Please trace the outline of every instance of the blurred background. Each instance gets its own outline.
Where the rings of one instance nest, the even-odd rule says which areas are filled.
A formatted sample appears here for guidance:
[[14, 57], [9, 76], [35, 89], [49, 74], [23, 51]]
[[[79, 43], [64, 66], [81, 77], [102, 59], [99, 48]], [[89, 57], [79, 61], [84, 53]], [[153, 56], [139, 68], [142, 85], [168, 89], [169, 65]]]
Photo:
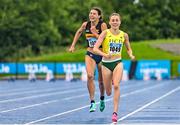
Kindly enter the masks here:
[[130, 61], [126, 53], [126, 49], [123, 50], [123, 56], [125, 67], [124, 75], [124, 80], [131, 79], [142, 79], [146, 80], [153, 79], [177, 79], [180, 75], [180, 5], [180, 0], [64, 0], [66, 1], [58, 0], [0, 0], [0, 75], [0, 79], [6, 79], [27, 78], [29, 74], [33, 75], [37, 74], [37, 78], [52, 77], [49, 75], [54, 75], [54, 78], [65, 78], [69, 73], [70, 79], [77, 78], [81, 78], [84, 73], [84, 57], [86, 50], [86, 42], [83, 34], [77, 44], [75, 53], [68, 53], [67, 50], [72, 42], [74, 34], [83, 22], [88, 20], [88, 15], [91, 8], [98, 5], [103, 11], [103, 17], [105, 22], [108, 23], [109, 15], [113, 12], [119, 13], [122, 17], [121, 29], [129, 34], [131, 44], [134, 54], [136, 57], [137, 61], [133, 62]]

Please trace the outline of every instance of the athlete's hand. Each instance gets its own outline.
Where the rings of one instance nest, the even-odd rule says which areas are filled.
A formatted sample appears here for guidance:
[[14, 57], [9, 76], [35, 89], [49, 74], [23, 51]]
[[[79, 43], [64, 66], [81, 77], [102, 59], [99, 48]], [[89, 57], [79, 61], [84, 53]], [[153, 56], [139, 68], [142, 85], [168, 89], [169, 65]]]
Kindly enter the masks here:
[[91, 26], [91, 28], [90, 29], [93, 34], [97, 34], [97, 31], [95, 26]]
[[104, 57], [107, 58], [111, 58], [112, 55], [110, 54], [105, 54]]
[[134, 61], [135, 60], [135, 56], [133, 55], [128, 56], [130, 57], [130, 59]]
[[75, 51], [75, 47], [73, 46], [71, 46], [68, 51], [70, 52], [74, 52]]

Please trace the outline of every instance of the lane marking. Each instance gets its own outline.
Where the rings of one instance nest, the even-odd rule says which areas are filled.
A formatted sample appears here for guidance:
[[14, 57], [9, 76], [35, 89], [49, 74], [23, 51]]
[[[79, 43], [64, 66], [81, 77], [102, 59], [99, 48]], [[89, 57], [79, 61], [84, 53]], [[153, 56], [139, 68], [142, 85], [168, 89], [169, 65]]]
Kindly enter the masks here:
[[130, 123], [124, 124], [126, 123], [122, 124], [124, 123], [120, 124], [121, 125], [180, 125], [180, 124], [176, 123]]
[[[86, 105], [84, 106], [70, 110], [60, 113], [46, 117], [36, 120], [26, 123], [25, 122], [26, 125], [35, 123], [49, 119], [60, 116], [70, 113], [83, 109], [89, 107], [89, 105]], [[162, 86], [164, 84], [155, 84], [155, 85], [150, 87], [137, 90], [136, 90], [132, 92], [126, 93], [128, 94], [122, 94], [124, 95], [120, 96], [121, 98], [131, 95], [136, 94], [141, 92], [146, 91], [149, 89], [155, 88], [159, 86]], [[108, 98], [110, 99], [106, 99], [105, 102], [108, 102], [112, 100], [114, 98]], [[101, 102], [98, 102], [95, 104], [99, 104]]]
[[[52, 94], [51, 93], [47, 94], [42, 94], [38, 96], [34, 95], [36, 96], [30, 96], [18, 98], [10, 99], [4, 100], [0, 100], [0, 103], [3, 103], [15, 101], [21, 101], [22, 100], [35, 98], [47, 96], [52, 95], [59, 94], [66, 94], [66, 91], [65, 93], [61, 92], [63, 93], [59, 92], [52, 92]], [[80, 88], [80, 89], [72, 90], [68, 91], [71, 92], [79, 91], [80, 90], [81, 92], [81, 89], [83, 90], [85, 90], [85, 89]], [[122, 88], [127, 88], [125, 86]], [[65, 99], [65, 100], [69, 100], [67, 99], [69, 98]], [[46, 90], [45, 89], [45, 91], [46, 91]], [[48, 90], [47, 89], [47, 91], [48, 91]], [[67, 92], [67, 93], [68, 93], [69, 92]], [[56, 94], [53, 94], [54, 93]], [[0, 94], [0, 96], [1, 96], [1, 95]]]
[[89, 94], [84, 94], [80, 95], [71, 97], [73, 96], [69, 97], [67, 97], [63, 99], [61, 99], [65, 101], [77, 98], [86, 97], [84, 96], [89, 96]]
[[[0, 94], [2, 95], [8, 93], [18, 92], [23, 90], [26, 91], [33, 90], [30, 88], [20, 88], [18, 89], [9, 89], [11, 90], [7, 89], [10, 91], [8, 91], [5, 89], [0, 90], [1, 91]], [[3, 91], [2, 92], [2, 90], [3, 90]]]
[[54, 92], [46, 94], [36, 95], [30, 96], [19, 98], [9, 99], [5, 100], [1, 100], [0, 103], [0, 104], [3, 103], [11, 102], [24, 100], [29, 99], [43, 97], [54, 95], [63, 94], [74, 92], [81, 91], [86, 91], [86, 89], [84, 89], [80, 88], [82, 89], [71, 90], [58, 92]]
[[[24, 89], [24, 91], [12, 92], [1, 93], [0, 96], [0, 97], [5, 96], [10, 96], [24, 94], [31, 93], [29, 94], [34, 93], [44, 92], [51, 91], [61, 91], [65, 89], [69, 90], [70, 89], [76, 89], [80, 87], [68, 88], [70, 87], [64, 87], [66, 88], [61, 89], [63, 88], [57, 88], [59, 89], [55, 88], [46, 89], [42, 88], [38, 88], [26, 89], [28, 90]], [[39, 89], [37, 90], [31, 90], [33, 89]]]
[[152, 101], [148, 103], [134, 111], [124, 116], [117, 120], [120, 121], [121, 121], [131, 116], [140, 111], [153, 104], [168, 96], [180, 90], [180, 85], [179, 87], [172, 90], [167, 93]]
[[1, 111], [0, 110], [0, 114], [14, 111], [28, 108], [32, 108], [32, 107], [44, 105], [57, 102], [60, 100], [51, 100], [53, 101], [48, 101], [41, 103], [39, 103], [35, 104], [22, 107], [12, 109]]
[[25, 94], [29, 94], [38, 93], [52, 91], [59, 91], [57, 90], [62, 91], [59, 89], [47, 89], [45, 90], [35, 90], [27, 91], [23, 92], [25, 91], [21, 92], [23, 91], [19, 92], [7, 93], [5, 93], [0, 95], [0, 97], [5, 96], [11, 96]]

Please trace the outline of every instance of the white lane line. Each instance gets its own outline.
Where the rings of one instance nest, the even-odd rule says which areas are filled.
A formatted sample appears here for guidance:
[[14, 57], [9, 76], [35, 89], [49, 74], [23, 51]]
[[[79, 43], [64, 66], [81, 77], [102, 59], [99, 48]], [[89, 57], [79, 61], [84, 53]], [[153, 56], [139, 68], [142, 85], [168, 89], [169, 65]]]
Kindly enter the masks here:
[[121, 121], [131, 116], [140, 111], [153, 104], [168, 96], [178, 91], [179, 89], [180, 91], [180, 85], [179, 87], [172, 90], [167, 93], [152, 101], [148, 103], [134, 111], [130, 113], [125, 116], [120, 118], [120, 119], [117, 120], [120, 121]]
[[74, 96], [72, 97], [68, 97], [61, 100], [65, 101], [73, 99], [82, 97], [87, 96], [89, 96], [89, 94], [84, 94], [82, 95]]
[[38, 93], [51, 91], [55, 91], [59, 90], [60, 91], [59, 89], [47, 89], [45, 90], [34, 90], [23, 92], [22, 91], [20, 92], [6, 93], [0, 95], [0, 97], [5, 96], [12, 96], [17, 95], [26, 94], [31, 93], [29, 94]]
[[32, 107], [44, 105], [57, 102], [60, 100], [51, 100], [53, 101], [48, 101], [41, 103], [39, 103], [35, 104], [22, 107], [12, 109], [8, 110], [0, 111], [0, 114], [9, 112], [13, 111], [20, 110], [28, 108], [32, 108]]
[[123, 124], [123, 123], [119, 125], [180, 125], [179, 123], [125, 123]]
[[119, 97], [124, 97], [135, 94], [141, 92], [146, 91], [146, 90], [155, 88], [159, 86], [162, 86], [164, 84], [159, 84], [157, 85], [156, 85], [149, 87], [137, 90], [130, 92], [128, 92], [127, 94], [123, 94], [122, 96]]
[[[52, 118], [56, 117], [70, 113], [83, 109], [88, 107], [91, 105], [87, 105], [71, 110], [57, 114], [47, 117], [37, 120], [29, 122], [30, 123], [25, 123], [25, 125], [27, 125], [35, 123], [46, 120]], [[111, 98], [107, 99], [106, 102], [107, 102], [113, 99]], [[101, 102], [98, 102], [95, 104], [99, 104]]]
[[[121, 97], [125, 97], [135, 93], [137, 93], [147, 90], [147, 88], [144, 88], [142, 89], [137, 90], [130, 92], [129, 92], [126, 94], [121, 95]], [[84, 94], [82, 95], [75, 96], [71, 97], [68, 97], [63, 99], [61, 99], [65, 101], [66, 99], [66, 101], [69, 100], [76, 98], [84, 97], [85, 96], [89, 96], [89, 94]], [[158, 86], [150, 86], [152, 87], [148, 87], [148, 89], [151, 89], [156, 87]], [[160, 86], [163, 84], [159, 84]]]
[[57, 114], [47, 117], [37, 120], [27, 123], [24, 124], [27, 125], [39, 122], [40, 121], [46, 120], [52, 118], [62, 115], [70, 113], [76, 111], [89, 107], [89, 105], [87, 105], [85, 106], [71, 110]]
[[71, 97], [73, 96], [65, 98], [58, 100], [53, 100], [44, 102], [31, 105], [29, 105], [25, 106], [12, 109], [0, 111], [0, 114], [9, 112], [19, 110], [30, 108], [31, 108], [44, 105], [47, 104], [54, 103], [60, 101], [66, 101], [78, 98], [86, 96], [88, 96], [88, 94], [84, 94], [84, 95], [75, 96]]
[[46, 94], [36, 95], [30, 96], [19, 98], [9, 99], [5, 100], [1, 100], [0, 103], [0, 104], [3, 103], [11, 102], [24, 100], [29, 99], [43, 97], [54, 95], [63, 94], [74, 92], [81, 91], [86, 91], [86, 89], [84, 89], [80, 88], [82, 89], [71, 90], [58, 92], [54, 92]]
[[[0, 94], [4, 94], [14, 92], [24, 91], [22, 90], [27, 91], [34, 89], [32, 88], [20, 88], [18, 89], [8, 89], [8, 91], [3, 89], [1, 90], [0, 91], [1, 91]], [[3, 90], [3, 91], [2, 92], [2, 90]]]
[[[43, 90], [45, 89], [43, 88], [22, 88], [18, 89], [12, 89], [8, 91], [1, 93], [0, 92], [0, 97], [3, 96], [10, 96], [23, 94], [40, 92], [44, 92], [48, 91], [55, 90], [55, 91], [58, 90], [60, 91], [65, 89], [69, 89], [69, 88], [58, 89], [52, 88]], [[142, 86], [142, 84], [140, 81], [139, 83], [134, 85], [134, 86], [131, 85], [132, 87], [137, 86], [135, 87], [139, 86]], [[123, 88], [128, 88], [131, 86], [120, 86]], [[41, 91], [37, 90], [32, 90], [35, 89], [41, 89]], [[80, 88], [78, 87], [76, 88], [71, 88], [71, 89], [75, 89]]]
[[[36, 120], [26, 123], [27, 124], [31, 124], [35, 123], [49, 119], [63, 115], [77, 111], [85, 108], [89, 107], [89, 105], [87, 105], [77, 108], [64, 112], [53, 115], [46, 117]], [[146, 88], [141, 89], [131, 92], [130, 92], [126, 94], [124, 94], [121, 96], [122, 98], [130, 95], [136, 94], [140, 92], [146, 91], [150, 89], [155, 88], [159, 86], [162, 86], [164, 84], [156, 84], [156, 85]], [[105, 102], [108, 102], [112, 100], [114, 98], [108, 98], [110, 99], [106, 99]], [[100, 102], [97, 102], [98, 105]]]
[[[29, 94], [34, 93], [44, 92], [51, 91], [61, 91], [65, 89], [68, 89], [69, 91], [70, 88], [65, 88], [61, 89], [57, 88], [59, 89], [55, 88], [46, 89], [42, 88], [33, 88], [30, 90], [19, 91], [17, 92], [10, 92], [6, 93], [8, 92], [1, 94], [0, 93], [0, 97], [5, 96], [11, 96], [25, 94], [31, 93]], [[76, 89], [80, 87], [75, 87], [77, 88], [71, 88], [72, 89]], [[33, 89], [39, 89], [37, 90], [32, 90]]]

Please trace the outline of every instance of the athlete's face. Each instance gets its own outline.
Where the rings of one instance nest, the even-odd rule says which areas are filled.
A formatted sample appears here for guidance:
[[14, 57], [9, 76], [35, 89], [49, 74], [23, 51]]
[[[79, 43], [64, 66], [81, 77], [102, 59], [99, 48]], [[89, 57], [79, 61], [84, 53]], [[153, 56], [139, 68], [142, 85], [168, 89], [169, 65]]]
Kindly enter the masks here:
[[91, 10], [89, 14], [89, 18], [91, 22], [97, 21], [100, 17], [98, 14], [99, 13], [95, 10]]
[[110, 19], [109, 23], [111, 27], [111, 28], [115, 29], [119, 29], [121, 22], [120, 17], [115, 15], [113, 16], [111, 16]]

